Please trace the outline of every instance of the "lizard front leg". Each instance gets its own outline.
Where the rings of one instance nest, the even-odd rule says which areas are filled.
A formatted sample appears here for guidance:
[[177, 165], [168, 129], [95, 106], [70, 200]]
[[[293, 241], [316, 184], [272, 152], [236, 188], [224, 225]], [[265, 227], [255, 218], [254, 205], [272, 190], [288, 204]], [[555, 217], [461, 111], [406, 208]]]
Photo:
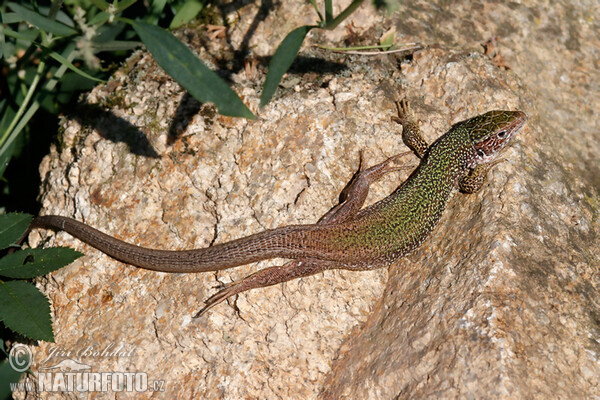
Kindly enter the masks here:
[[487, 174], [492, 167], [505, 160], [503, 159], [499, 159], [483, 164], [478, 165], [469, 172], [468, 174], [458, 181], [458, 187], [461, 192], [468, 194], [476, 193], [482, 188], [486, 180]]
[[407, 100], [403, 98], [403, 100], [395, 102], [397, 107], [398, 116], [392, 118], [397, 122], [402, 125], [403, 129], [402, 134], [402, 138], [405, 145], [411, 149], [418, 158], [422, 159], [424, 156], [429, 146], [423, 137], [418, 124], [410, 108]]

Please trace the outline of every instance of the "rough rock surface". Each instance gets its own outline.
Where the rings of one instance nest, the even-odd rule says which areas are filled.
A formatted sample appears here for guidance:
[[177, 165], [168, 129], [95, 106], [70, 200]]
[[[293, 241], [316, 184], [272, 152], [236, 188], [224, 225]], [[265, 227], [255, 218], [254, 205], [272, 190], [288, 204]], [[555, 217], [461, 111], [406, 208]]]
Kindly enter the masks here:
[[[475, 199], [460, 199], [460, 207], [451, 206], [434, 237], [399, 268], [393, 268], [382, 301], [365, 325], [345, 342], [324, 386], [322, 398], [417, 398], [432, 397], [455, 398], [595, 398], [600, 396], [600, 290], [600, 222], [600, 132], [598, 111], [600, 107], [600, 32], [598, 20], [600, 5], [593, 2], [576, 6], [569, 2], [525, 3], [455, 2], [451, 8], [439, 6], [441, 2], [405, 2], [399, 11], [398, 32], [408, 39], [475, 50], [493, 35], [498, 37], [496, 65], [511, 67], [532, 96], [528, 129], [518, 137], [515, 156], [508, 156], [511, 166], [503, 165], [496, 170], [490, 187]], [[450, 76], [441, 57], [433, 73], [424, 72], [422, 61], [417, 57], [406, 71], [408, 81], [415, 74], [424, 74], [418, 90], [425, 103], [432, 104], [432, 98], [452, 98], [455, 88], [448, 92]], [[470, 88], [472, 81], [467, 75], [453, 77], [454, 85]], [[477, 101], [469, 91], [460, 99], [466, 102]], [[446, 100], [447, 107], [455, 108], [454, 104]], [[498, 79], [498, 87], [507, 86]]]
[[[222, 304], [197, 321], [191, 318], [218, 283], [238, 279], [275, 262], [265, 262], [216, 273], [179, 275], [149, 272], [118, 263], [64, 234], [41, 233], [48, 245], [70, 245], [85, 252], [87, 256], [38, 283], [52, 301], [56, 342], [36, 347], [34, 370], [60, 362], [61, 356], [43, 362], [56, 347], [69, 351], [122, 345], [132, 353], [119, 357], [71, 357], [99, 371], [137, 371], [165, 381], [163, 398], [377, 398], [462, 397], [487, 398], [600, 396], [599, 292], [599, 159], [598, 21], [585, 19], [584, 7], [460, 2], [450, 10], [432, 3], [406, 2], [391, 19], [384, 19], [365, 6], [351, 19], [353, 27], [312, 35], [311, 41], [372, 41], [395, 24], [403, 40], [432, 44], [407, 61], [397, 56], [343, 56], [307, 48], [302, 54], [323, 59], [314, 70], [310, 58], [287, 75], [275, 98], [253, 122], [215, 115], [213, 106], [196, 107], [144, 52], [139, 54], [107, 84], [94, 89], [87, 98], [92, 117], [66, 121], [61, 143], [42, 163], [43, 212], [72, 216], [125, 240], [149, 247], [176, 249], [201, 247], [285, 224], [314, 222], [329, 209], [357, 167], [359, 150], [365, 149], [371, 165], [406, 149], [398, 136], [400, 129], [392, 120], [394, 97], [408, 97], [430, 142], [454, 122], [491, 109], [522, 109], [530, 120], [505, 155], [507, 161], [495, 167], [484, 190], [474, 196], [455, 195], [433, 236], [417, 252], [388, 270], [365, 272], [335, 271], [240, 295], [236, 303]], [[301, 2], [283, 2], [267, 15], [251, 4], [238, 11], [228, 39], [234, 48], [251, 47], [253, 56], [268, 56], [287, 31], [309, 21], [310, 7]], [[241, 70], [232, 76], [235, 90], [256, 112], [263, 68]], [[224, 39], [207, 42], [202, 31], [183, 35], [205, 59], [217, 58]], [[387, 195], [406, 175], [396, 174], [374, 186], [369, 202]], [[497, 35], [502, 59], [485, 56], [479, 43]], [[31, 243], [41, 243], [36, 232]]]

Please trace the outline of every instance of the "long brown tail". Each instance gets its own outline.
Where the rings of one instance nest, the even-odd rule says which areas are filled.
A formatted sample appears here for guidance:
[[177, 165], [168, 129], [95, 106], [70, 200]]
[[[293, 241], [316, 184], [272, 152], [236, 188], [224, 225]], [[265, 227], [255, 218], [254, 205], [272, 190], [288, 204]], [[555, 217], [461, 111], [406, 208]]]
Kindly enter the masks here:
[[49, 215], [35, 218], [31, 224], [30, 229], [39, 228], [62, 230], [116, 259], [129, 264], [151, 270], [166, 272], [201, 272], [221, 270], [271, 258], [296, 258], [316, 256], [321, 251], [308, 244], [316, 241], [307, 240], [313, 230], [320, 230], [316, 225], [292, 225], [265, 231], [239, 239], [201, 249], [175, 251], [151, 249], [138, 246], [128, 243], [110, 236], [85, 224], [68, 217]]

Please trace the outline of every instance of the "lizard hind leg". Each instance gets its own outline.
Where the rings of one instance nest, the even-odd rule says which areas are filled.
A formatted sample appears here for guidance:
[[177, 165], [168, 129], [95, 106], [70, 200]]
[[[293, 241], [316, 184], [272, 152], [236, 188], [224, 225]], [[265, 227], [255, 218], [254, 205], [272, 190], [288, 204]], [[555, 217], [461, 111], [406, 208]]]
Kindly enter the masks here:
[[[305, 258], [290, 261], [282, 266], [275, 266], [266, 268], [248, 276], [240, 281], [232, 282], [225, 285], [215, 294], [205, 301], [205, 307], [193, 317], [198, 318], [214, 307], [230, 297], [252, 289], [270, 286], [298, 278], [312, 275], [329, 269], [340, 268], [339, 262]], [[411, 168], [413, 166], [401, 166], [394, 164], [398, 160], [411, 152], [406, 152], [391, 157], [381, 163], [364, 170], [360, 170], [344, 190], [342, 194], [342, 202], [333, 208], [318, 221], [316, 225], [331, 225], [341, 223], [353, 217], [361, 208], [367, 196], [370, 185], [388, 173], [395, 171]]]
[[229, 283], [225, 285], [215, 294], [206, 300], [204, 308], [197, 313], [193, 318], [198, 318], [205, 314], [206, 312], [230, 297], [252, 289], [266, 287], [292, 280], [297, 278], [309, 276], [329, 269], [333, 269], [339, 266], [339, 262], [313, 259], [300, 259], [293, 260], [282, 266], [275, 266], [263, 269], [246, 277], [239, 281]]
[[403, 166], [396, 164], [399, 159], [411, 153], [410, 151], [395, 155], [380, 163], [366, 169], [362, 170], [362, 152], [361, 155], [361, 167], [345, 188], [344, 188], [340, 197], [341, 202], [324, 215], [317, 224], [329, 225], [342, 223], [353, 217], [362, 207], [368, 195], [370, 185], [389, 173], [413, 168], [413, 165]]

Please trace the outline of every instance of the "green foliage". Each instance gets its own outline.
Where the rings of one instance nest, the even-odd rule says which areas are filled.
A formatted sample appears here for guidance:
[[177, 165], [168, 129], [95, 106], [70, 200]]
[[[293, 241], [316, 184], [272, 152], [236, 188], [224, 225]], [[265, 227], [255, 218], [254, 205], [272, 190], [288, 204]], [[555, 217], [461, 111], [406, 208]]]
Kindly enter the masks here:
[[206, 0], [199, 1], [197, 0], [187, 0], [177, 12], [172, 21], [168, 29], [175, 29], [193, 20], [200, 12], [204, 7], [206, 3]]
[[53, 34], [59, 37], [69, 36], [77, 33], [76, 30], [62, 23], [44, 16], [15, 2], [8, 2], [8, 7], [14, 11], [19, 17], [19, 22], [28, 22], [42, 31]]
[[48, 299], [32, 284], [22, 281], [0, 281], [0, 318], [6, 327], [27, 337], [38, 340], [53, 342], [54, 338], [52, 329], [50, 313], [50, 304]]
[[355, 0], [342, 11], [338, 16], [334, 17], [332, 11], [333, 7], [332, 0], [325, 0], [325, 17], [320, 13], [316, 4], [315, 0], [310, 0], [320, 21], [318, 25], [308, 25], [297, 28], [288, 34], [277, 48], [276, 52], [270, 61], [269, 68], [260, 101], [261, 107], [267, 104], [271, 99], [285, 72], [287, 72], [300, 48], [304, 39], [310, 30], [317, 28], [331, 30], [335, 28], [357, 8], [364, 0]]
[[8, 255], [0, 259], [0, 276], [23, 279], [28, 279], [47, 274], [69, 264], [84, 254], [65, 247], [54, 247], [56, 248], [38, 249], [31, 249], [21, 250]]
[[279, 84], [284, 73], [288, 70], [296, 56], [301, 46], [304, 39], [310, 30], [317, 26], [302, 26], [294, 30], [287, 35], [278, 47], [269, 65], [269, 68], [261, 96], [260, 107], [266, 105], [272, 97]]
[[[64, 104], [78, 94], [78, 90], [87, 90], [90, 84], [84, 80], [100, 82], [111, 72], [102, 68], [101, 53], [111, 52], [110, 56], [126, 56], [126, 52], [139, 46], [140, 42], [133, 40], [137, 31], [142, 42], [166, 71], [173, 74], [173, 78], [201, 102], [214, 102], [223, 114], [248, 118], [255, 117], [222, 79], [209, 69], [184, 45], [169, 33], [148, 23], [155, 24], [172, 11], [176, 14], [171, 24], [179, 26], [197, 15], [205, 4], [201, 1], [176, 1], [156, 0], [151, 2], [146, 14], [127, 25], [120, 18], [121, 13], [136, 2], [133, 0], [112, 1], [96, 0], [89, 2], [66, 1], [62, 9], [63, 1], [54, 0], [49, 7], [43, 7], [34, 2], [8, 2], [0, 6], [0, 70], [5, 71], [6, 84], [1, 88], [3, 97], [0, 102], [0, 179], [10, 160], [22, 146], [20, 142], [22, 134], [28, 131], [30, 122], [38, 110], [43, 107], [54, 114], [60, 112], [60, 104]], [[78, 80], [68, 79], [70, 70], [83, 78]]]
[[239, 116], [254, 119], [255, 117], [239, 98], [231, 88], [193, 54], [191, 50], [168, 32], [161, 28], [141, 22], [125, 20], [132, 25], [159, 65], [175, 80], [187, 90], [193, 96], [201, 102], [213, 102], [217, 107], [222, 115]]
[[[9, 363], [8, 359], [4, 359], [0, 364], [0, 399], [13, 399], [12, 395], [13, 393], [10, 386], [11, 383], [15, 383], [19, 381], [21, 377], [22, 373], [14, 370]], [[1, 349], [6, 356], [6, 352], [3, 345], [2, 341], [0, 339]]]
[[[51, 323], [49, 300], [31, 283], [19, 280], [0, 280], [0, 320], [7, 327], [27, 337], [38, 340], [53, 341], [53, 333]], [[0, 277], [9, 278], [31, 278], [43, 275], [58, 269], [71, 263], [83, 254], [68, 248], [50, 248], [48, 249], [34, 249], [20, 250], [0, 258]], [[0, 250], [4, 250], [19, 241], [25, 233], [32, 219], [31, 215], [10, 213], [10, 214], [0, 215]]]
[[12, 214], [0, 215], [0, 250], [5, 249], [12, 245], [21, 238], [21, 237], [26, 231], [32, 219], [31, 215], [23, 213], [10, 213]]

